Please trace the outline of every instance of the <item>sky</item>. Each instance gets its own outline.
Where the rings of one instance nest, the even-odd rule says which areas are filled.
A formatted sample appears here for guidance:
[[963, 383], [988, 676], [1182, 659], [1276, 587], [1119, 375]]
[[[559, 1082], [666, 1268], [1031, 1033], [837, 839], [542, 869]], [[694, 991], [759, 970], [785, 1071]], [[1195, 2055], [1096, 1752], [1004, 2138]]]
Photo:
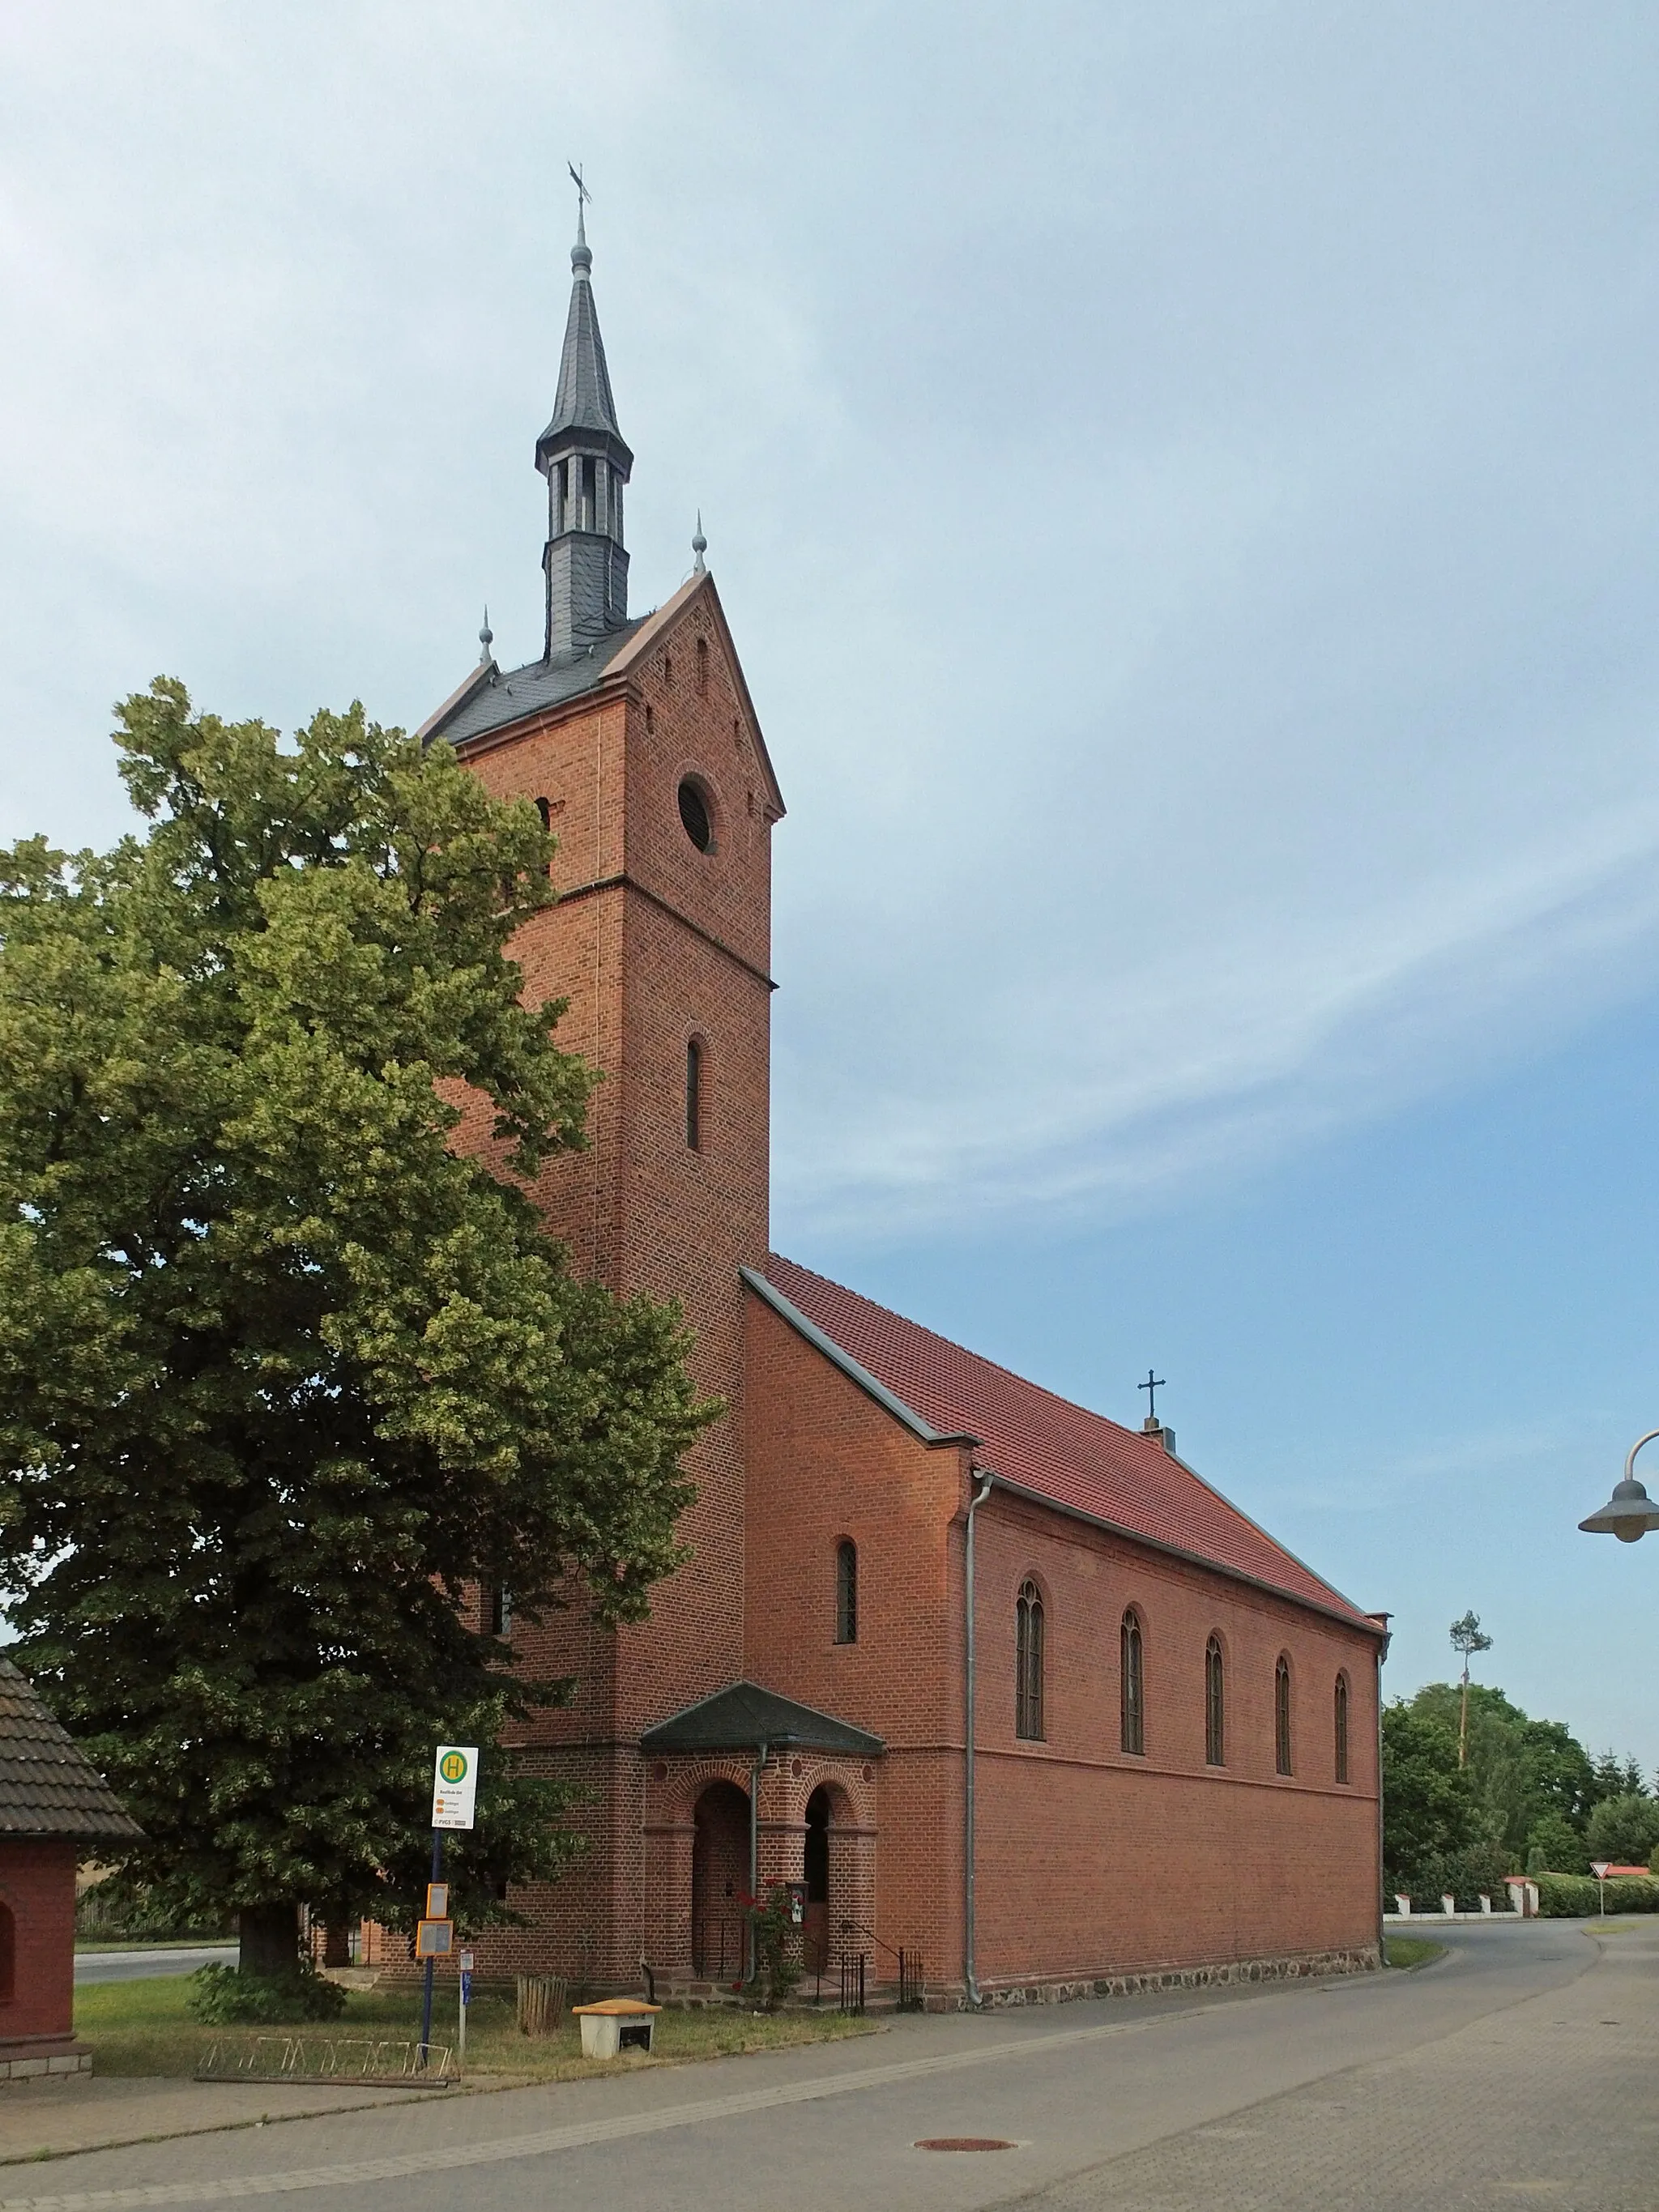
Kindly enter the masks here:
[[504, 665], [539, 651], [543, 493], [532, 449], [550, 404], [568, 288], [572, 158], [586, 165], [596, 295], [634, 472], [627, 520], [636, 610], [683, 580], [696, 511], [790, 810], [775, 838], [775, 1240], [781, 1249], [1121, 1420], [1152, 1364], [1183, 1456], [1357, 1601], [1395, 1615], [1390, 1692], [1449, 1673], [1447, 1624], [1472, 1607], [1496, 1641], [1477, 1669], [1532, 1710], [1658, 1766], [1659, 1540], [1629, 1548], [1576, 1533], [1659, 1413], [1659, 16], [1650, 6], [1158, 4], [592, 4], [288, 0], [283, 9], [5, 0], [0, 40], [0, 836], [106, 843], [126, 825], [108, 740], [111, 702], [167, 671], [206, 708], [291, 726], [325, 703], [412, 727], [466, 672], [485, 601]]

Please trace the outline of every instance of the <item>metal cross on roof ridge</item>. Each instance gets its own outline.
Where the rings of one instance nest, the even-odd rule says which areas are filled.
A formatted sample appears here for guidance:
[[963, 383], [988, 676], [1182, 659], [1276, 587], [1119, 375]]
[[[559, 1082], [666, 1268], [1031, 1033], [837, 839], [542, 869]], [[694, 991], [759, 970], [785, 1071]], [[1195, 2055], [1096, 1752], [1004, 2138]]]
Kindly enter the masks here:
[[1137, 1386], [1138, 1389], [1147, 1391], [1149, 1398], [1148, 1419], [1156, 1421], [1156, 1389], [1167, 1386], [1164, 1378], [1157, 1378], [1153, 1370], [1149, 1366], [1147, 1380]]

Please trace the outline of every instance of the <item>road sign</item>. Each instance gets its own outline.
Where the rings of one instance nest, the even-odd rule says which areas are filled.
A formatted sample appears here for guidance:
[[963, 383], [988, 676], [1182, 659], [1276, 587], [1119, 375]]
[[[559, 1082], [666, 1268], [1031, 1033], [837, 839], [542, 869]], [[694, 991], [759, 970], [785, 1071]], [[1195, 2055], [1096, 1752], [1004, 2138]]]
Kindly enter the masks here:
[[424, 1917], [430, 1919], [447, 1919], [449, 1916], [448, 1896], [449, 1883], [440, 1881], [428, 1882]]
[[451, 1955], [453, 1947], [453, 1922], [448, 1919], [423, 1919], [417, 1923], [416, 1954], [417, 1959], [428, 1960]]
[[474, 1826], [478, 1747], [441, 1745], [435, 1753], [432, 1814], [433, 1829], [470, 1830]]
[[1604, 1862], [1592, 1863], [1591, 1873], [1600, 1881], [1606, 1877], [1611, 1863]]

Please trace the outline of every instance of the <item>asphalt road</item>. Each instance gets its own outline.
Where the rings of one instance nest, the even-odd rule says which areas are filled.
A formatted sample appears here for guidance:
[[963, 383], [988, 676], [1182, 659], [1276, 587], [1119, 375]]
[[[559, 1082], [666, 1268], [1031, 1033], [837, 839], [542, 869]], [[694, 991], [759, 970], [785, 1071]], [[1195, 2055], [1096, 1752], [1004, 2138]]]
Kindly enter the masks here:
[[235, 1963], [239, 1948], [234, 1944], [210, 1947], [76, 1952], [75, 1964], [75, 1981], [78, 1984], [119, 1981], [190, 1972], [210, 1962]]
[[[301, 2196], [319, 2212], [529, 2212], [588, 2203], [623, 2212], [833, 2212], [861, 2201], [896, 2212], [987, 2206], [1023, 2197], [1050, 2212], [1420, 2212], [1538, 2203], [1586, 2212], [1653, 2212], [1659, 2201], [1659, 1927], [1629, 1922], [1600, 1945], [1571, 1923], [1445, 1929], [1449, 1958], [1423, 1971], [1271, 1988], [898, 2021], [884, 2033], [841, 2044], [581, 2083], [416, 2105], [80, 2156], [0, 2178], [0, 2212], [118, 2212], [122, 2206], [239, 2203], [252, 2196]], [[921, 2138], [1005, 2138], [1007, 2150], [935, 2153], [915, 2148]]]

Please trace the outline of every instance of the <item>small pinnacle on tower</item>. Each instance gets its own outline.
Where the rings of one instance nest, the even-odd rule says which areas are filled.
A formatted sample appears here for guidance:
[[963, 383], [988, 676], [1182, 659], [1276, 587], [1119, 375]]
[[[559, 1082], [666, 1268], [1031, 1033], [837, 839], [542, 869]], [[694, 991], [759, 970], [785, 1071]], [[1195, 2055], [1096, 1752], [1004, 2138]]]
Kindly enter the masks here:
[[703, 534], [700, 508], [697, 512], [696, 532], [691, 542], [694, 556], [694, 573], [706, 573], [706, 563], [704, 556], [707, 550], [707, 540]]
[[483, 611], [483, 622], [478, 635], [481, 649], [479, 659], [481, 665], [489, 665], [493, 660], [493, 632], [489, 625], [487, 604]]

